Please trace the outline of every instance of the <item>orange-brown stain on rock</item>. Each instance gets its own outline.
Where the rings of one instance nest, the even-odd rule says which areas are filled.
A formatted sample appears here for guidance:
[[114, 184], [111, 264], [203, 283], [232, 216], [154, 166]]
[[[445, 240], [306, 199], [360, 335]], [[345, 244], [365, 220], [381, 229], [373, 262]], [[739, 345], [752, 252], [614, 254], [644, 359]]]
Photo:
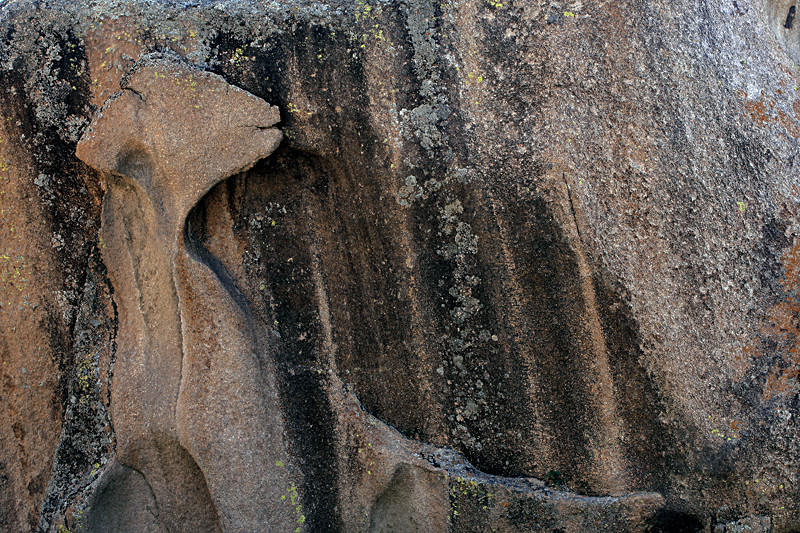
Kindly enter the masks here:
[[[64, 338], [67, 334], [63, 322], [55, 311], [59, 308], [48, 300], [62, 288], [62, 279], [54, 267], [58, 263], [53, 255], [52, 230], [44, 223], [45, 217], [30, 201], [36, 193], [34, 183], [37, 178], [26, 153], [18, 148], [14, 141], [20, 134], [14, 129], [15, 119], [0, 114], [0, 332], [0, 467], [1, 491], [14, 496], [14, 507], [3, 507], [2, 512], [7, 514], [0, 523], [15, 531], [30, 531], [35, 529], [47, 479], [60, 432], [61, 405], [58, 399], [59, 370], [56, 363], [64, 347], [53, 347], [51, 340], [54, 332]], [[0, 494], [0, 500], [8, 497]]]
[[738, 381], [739, 380], [745, 379], [748, 372], [752, 367], [753, 361], [757, 358], [760, 353], [755, 344], [751, 342], [743, 346], [741, 350], [732, 354], [732, 367], [734, 379]]
[[[779, 104], [776, 99], [770, 96], [763, 96], [758, 100], [748, 100], [744, 91], [738, 90], [737, 95], [744, 100], [744, 105], [747, 115], [757, 124], [763, 126], [777, 125], [783, 128], [791, 137], [800, 137], [800, 127], [798, 127], [798, 119], [791, 116], [779, 108]], [[792, 107], [796, 113], [798, 109], [798, 103], [796, 100]]]
[[112, 21], [99, 21], [92, 23], [85, 37], [86, 43], [86, 52], [90, 71], [91, 81], [92, 103], [100, 107], [108, 97], [120, 90], [119, 82], [122, 77], [132, 66], [135, 59], [143, 54], [143, 39], [136, 29], [136, 23], [125, 18]]

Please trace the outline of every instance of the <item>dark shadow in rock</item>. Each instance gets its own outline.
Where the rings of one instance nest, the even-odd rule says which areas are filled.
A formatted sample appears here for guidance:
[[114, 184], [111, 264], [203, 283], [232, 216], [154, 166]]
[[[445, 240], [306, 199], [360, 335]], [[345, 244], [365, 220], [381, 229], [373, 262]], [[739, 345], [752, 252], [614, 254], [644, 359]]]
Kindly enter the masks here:
[[800, 58], [800, 33], [795, 27], [796, 5], [796, 0], [767, 0], [765, 3], [765, 12], [768, 18], [766, 22], [775, 35], [789, 57], [796, 63]]
[[[158, 507], [152, 489], [141, 473], [114, 461], [107, 467], [87, 506], [84, 529], [85, 533], [104, 533], [108, 532], [129, 533], [139, 532], [152, 533], [181, 532], [192, 533], [200, 531], [211, 533], [222, 531], [213, 503], [201, 472], [189, 455], [178, 445], [171, 446], [163, 444], [153, 446], [160, 451], [160, 460], [165, 469], [160, 473], [167, 477], [171, 477], [172, 501], [165, 502], [173, 512], [168, 516], [159, 517]], [[173, 467], [173, 476], [168, 476], [166, 464]]]
[[82, 530], [87, 533], [103, 533], [113, 531], [119, 533], [166, 533], [166, 529], [158, 523], [157, 516], [158, 512], [154, 496], [144, 477], [138, 472], [114, 462], [107, 469], [89, 502], [89, 510], [85, 512]]
[[649, 523], [651, 533], [697, 533], [703, 531], [705, 526], [699, 517], [689, 514], [672, 511], [665, 509], [656, 514]]
[[388, 487], [379, 497], [372, 508], [369, 533], [443, 533], [448, 531], [448, 523], [449, 503], [444, 496], [447, 492], [446, 484], [440, 476], [410, 465], [402, 464], [397, 468]]
[[[343, 530], [337, 506], [338, 479], [335, 426], [337, 420], [328, 396], [328, 379], [325, 345], [315, 276], [320, 276], [318, 259], [308, 248], [312, 223], [306, 213], [320, 208], [313, 188], [318, 184], [320, 161], [293, 153], [288, 165], [275, 164], [272, 158], [245, 175], [223, 182], [210, 191], [189, 216], [192, 245], [207, 258], [214, 258], [215, 269], [230, 273], [231, 294], [248, 300], [242, 304], [273, 333], [270, 341], [290, 449], [296, 458], [303, 475], [298, 484], [303, 505], [302, 512], [309, 531], [334, 532]], [[237, 236], [248, 242], [259, 259], [255, 264], [245, 261], [249, 271], [244, 279], [234, 278], [242, 259], [222, 248], [218, 241], [219, 235], [232, 229], [216, 225], [232, 219]], [[252, 222], [263, 218], [263, 226], [254, 227]], [[279, 148], [276, 160], [285, 152]], [[230, 210], [222, 217], [220, 210]], [[294, 218], [286, 213], [298, 213]]]
[[784, 28], [787, 29], [792, 29], [793, 27], [796, 9], [796, 5], [792, 5], [789, 9], [786, 20], [784, 24]]
[[[16, 498], [14, 494], [13, 487], [9, 482], [9, 478], [6, 472], [6, 466], [4, 462], [0, 461], [0, 509], [7, 510], [15, 509]], [[0, 531], [10, 531], [12, 526], [10, 513], [4, 512], [0, 514]]]

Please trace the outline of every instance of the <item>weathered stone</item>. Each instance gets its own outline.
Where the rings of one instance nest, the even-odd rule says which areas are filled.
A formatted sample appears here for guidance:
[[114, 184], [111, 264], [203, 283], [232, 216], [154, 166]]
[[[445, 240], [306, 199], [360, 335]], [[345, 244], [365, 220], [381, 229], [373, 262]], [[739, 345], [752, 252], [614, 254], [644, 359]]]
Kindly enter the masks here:
[[716, 525], [714, 529], [714, 533], [744, 533], [748, 532], [755, 533], [770, 533], [772, 530], [770, 517], [748, 517], [729, 523]]
[[5, 2], [0, 15], [0, 148], [3, 368], [0, 438], [0, 531], [75, 530], [199, 531], [696, 531], [758, 527], [786, 533], [800, 527], [798, 388], [800, 181], [796, 169], [800, 131], [800, 32], [789, 0], [641, 0], [562, 2], [472, 0], [137, 2]]
[[[212, 186], [228, 176], [244, 171], [274, 150], [282, 135], [272, 127], [279, 119], [277, 110], [258, 98], [226, 83], [221, 77], [186, 67], [176, 60], [146, 57], [123, 79], [122, 92], [110, 97], [80, 140], [76, 153], [81, 160], [109, 176], [100, 234], [105, 245], [103, 255], [117, 298], [119, 314], [118, 355], [112, 392], [112, 415], [117, 436], [117, 454], [121, 464], [143, 474], [157, 501], [159, 522], [169, 531], [254, 531], [266, 525], [286, 529], [293, 520], [279, 503], [288, 482], [286, 468], [276, 469], [276, 458], [289, 462], [281, 438], [283, 431], [271, 363], [261, 352], [270, 348], [253, 324], [251, 315], [224, 268], [193, 237], [185, 217]], [[107, 511], [102, 507], [92, 512], [103, 516]], [[104, 498], [113, 505], [119, 505], [115, 498]]]
[[[96, 531], [163, 533], [168, 530], [159, 524], [159, 509], [153, 493], [143, 475], [136, 471], [118, 464], [111, 464], [98, 487], [94, 492], [88, 506], [90, 511], [81, 525], [81, 530]], [[192, 516], [184, 517], [191, 524], [195, 525], [201, 521]], [[202, 508], [196, 510], [202, 512]]]

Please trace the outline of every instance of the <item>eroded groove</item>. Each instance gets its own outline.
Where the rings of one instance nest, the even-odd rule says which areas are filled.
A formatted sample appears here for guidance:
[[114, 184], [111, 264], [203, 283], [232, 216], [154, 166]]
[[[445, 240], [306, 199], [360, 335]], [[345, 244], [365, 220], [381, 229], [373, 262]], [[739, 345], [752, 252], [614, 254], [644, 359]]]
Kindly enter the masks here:
[[[317, 238], [310, 233], [316, 223], [307, 208], [315, 213], [322, 209], [313, 193], [304, 187], [297, 190], [272, 184], [294, 183], [297, 176], [274, 170], [265, 176], [244, 175], [249, 196], [236, 200], [241, 204], [235, 227], [251, 229], [237, 236], [259, 245], [253, 252], [262, 259], [249, 267], [250, 277], [236, 281], [248, 287], [245, 292], [259, 297], [249, 302], [257, 320], [276, 333], [270, 337], [281, 404], [286, 423], [291, 453], [298, 458], [298, 466], [302, 474], [299, 484], [304, 520], [311, 531], [343, 531], [338, 508], [338, 465], [335, 428], [336, 418], [329, 399], [332, 337], [322, 330], [318, 284], [324, 280], [315, 278], [315, 269], [319, 276], [319, 258], [313, 258], [310, 241]], [[256, 219], [264, 205], [273, 205], [294, 215], [273, 214], [275, 224], [266, 223], [263, 233], [252, 233], [253, 226], [247, 222]], [[197, 226], [202, 229], [198, 236], [206, 246], [211, 244], [215, 228], [207, 223], [214, 217], [203, 215]], [[223, 263], [239, 259], [225, 256], [220, 248], [212, 252]], [[224, 184], [209, 194], [218, 196], [224, 193]], [[211, 201], [200, 204], [199, 214], [205, 213]], [[299, 155], [294, 162], [299, 169], [305, 168]], [[228, 202], [214, 201], [216, 208]]]

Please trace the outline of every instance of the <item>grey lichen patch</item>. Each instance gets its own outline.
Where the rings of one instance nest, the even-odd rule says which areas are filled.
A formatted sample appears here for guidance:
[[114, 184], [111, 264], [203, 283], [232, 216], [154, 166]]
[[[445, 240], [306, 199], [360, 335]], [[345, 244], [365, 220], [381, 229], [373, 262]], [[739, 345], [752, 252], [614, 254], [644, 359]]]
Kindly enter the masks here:
[[405, 178], [405, 184], [398, 193], [397, 198], [398, 204], [404, 207], [408, 207], [415, 201], [422, 198], [425, 194], [424, 189], [418, 185], [416, 176], [410, 175]]
[[85, 506], [85, 499], [99, 480], [99, 472], [114, 452], [115, 438], [109, 414], [111, 381], [115, 357], [113, 353], [113, 338], [116, 332], [115, 312], [110, 299], [110, 288], [96, 250], [83, 289], [75, 329], [75, 344], [73, 350], [68, 394], [61, 435], [40, 516], [39, 531], [48, 531], [57, 523], [64, 522], [66, 509], [71, 508], [69, 522], [72, 527], [80, 524], [80, 517]]
[[481, 313], [484, 307], [478, 296], [482, 282], [477, 261], [479, 239], [470, 221], [473, 214], [465, 208], [464, 195], [472, 174], [468, 169], [456, 169], [442, 179], [431, 178], [420, 184], [416, 175], [407, 176], [404, 185], [398, 193], [397, 202], [404, 207], [416, 206], [430, 213], [436, 213], [435, 220], [431, 221], [436, 226], [435, 253], [448, 264], [448, 274], [437, 282], [446, 302], [447, 332], [443, 347], [445, 355], [436, 371], [446, 382], [452, 402], [452, 410], [447, 414], [453, 444], [466, 452], [478, 452], [485, 446], [475, 429], [490, 419], [487, 383], [491, 380], [486, 370], [486, 354], [494, 350], [497, 337]]
[[480, 277], [470, 273], [468, 256], [478, 254], [478, 237], [473, 233], [469, 223], [457, 219], [464, 211], [460, 200], [456, 199], [440, 209], [440, 236], [449, 239], [436, 251], [439, 255], [453, 262], [455, 266], [452, 274], [454, 283], [448, 291], [457, 303], [456, 307], [449, 311], [455, 324], [460, 325], [470, 317], [478, 313], [482, 306], [478, 299], [473, 296], [473, 290], [480, 282]]
[[[74, 142], [80, 134], [80, 130], [86, 123], [85, 115], [89, 112], [81, 105], [81, 86], [87, 67], [83, 51], [83, 42], [76, 36], [68, 18], [42, 16], [32, 18], [28, 27], [14, 33], [12, 39], [6, 43], [0, 53], [0, 71], [20, 72], [18, 84], [8, 85], [3, 89], [8, 92], [24, 91], [30, 98], [30, 105], [36, 119], [42, 125], [55, 131], [65, 141]], [[33, 44], [29, 38], [32, 33], [37, 33], [40, 39]], [[44, 139], [35, 137], [36, 142]]]
[[[443, 189], [451, 188], [457, 184], [466, 185], [471, 181], [475, 174], [473, 170], [465, 168], [460, 168], [456, 167], [442, 179], [438, 179], [434, 177], [427, 179], [424, 183], [420, 184], [416, 175], [407, 175], [404, 181], [404, 185], [398, 192], [396, 200], [398, 204], [404, 207], [408, 207], [412, 205], [417, 201], [424, 202]], [[451, 217], [454, 213], [451, 211], [445, 214], [447, 218]]]
[[[440, 80], [436, 65], [439, 46], [435, 39], [436, 31], [436, 21], [437, 17], [436, 8], [437, 3], [432, 1], [412, 2], [405, 1], [402, 6], [406, 16], [406, 26], [413, 45], [414, 53], [413, 58], [418, 77], [423, 84], [422, 96], [427, 97], [436, 96], [436, 90], [433, 85]], [[430, 84], [425, 84], [424, 80], [429, 80]]]
[[441, 48], [436, 39], [438, 25], [437, 2], [424, 1], [426, 2], [404, 2], [402, 8], [406, 18], [406, 28], [413, 47], [413, 59], [414, 69], [419, 85], [419, 94], [423, 100], [422, 104], [412, 109], [401, 109], [400, 114], [401, 130], [406, 138], [413, 136], [430, 155], [447, 140], [442, 130], [442, 123], [451, 113], [448, 96], [440, 72], [439, 59]]
[[401, 128], [404, 137], [408, 140], [415, 138], [425, 150], [430, 150], [442, 146], [443, 135], [439, 128], [439, 123], [446, 118], [449, 113], [449, 109], [446, 104], [442, 104], [436, 108], [429, 104], [424, 104], [411, 110], [405, 109], [401, 109], [399, 113]]

